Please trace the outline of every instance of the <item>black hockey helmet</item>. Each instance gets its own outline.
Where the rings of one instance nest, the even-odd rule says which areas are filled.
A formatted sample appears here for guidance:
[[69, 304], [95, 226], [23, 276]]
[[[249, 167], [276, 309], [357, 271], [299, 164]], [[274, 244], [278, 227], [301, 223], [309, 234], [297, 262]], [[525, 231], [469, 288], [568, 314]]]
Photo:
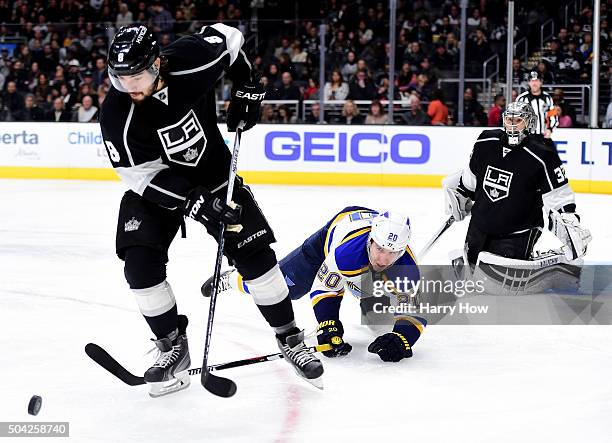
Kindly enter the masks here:
[[[127, 26], [121, 27], [114, 37], [109, 48], [108, 61], [109, 76], [114, 86], [122, 92], [131, 92], [136, 89], [141, 93], [142, 88], [147, 82], [149, 87], [159, 74], [159, 70], [153, 65], [160, 53], [159, 46], [152, 32], [148, 30], [146, 26]], [[140, 84], [128, 84], [125, 79], [136, 76], [143, 73]]]

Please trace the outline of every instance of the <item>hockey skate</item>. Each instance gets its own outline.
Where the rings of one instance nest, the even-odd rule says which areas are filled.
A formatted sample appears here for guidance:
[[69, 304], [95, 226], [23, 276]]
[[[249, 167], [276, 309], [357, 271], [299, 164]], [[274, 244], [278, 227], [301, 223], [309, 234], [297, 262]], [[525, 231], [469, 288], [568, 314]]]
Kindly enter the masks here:
[[149, 386], [149, 395], [154, 398], [166, 395], [187, 388], [190, 384], [190, 377], [188, 370], [191, 364], [186, 333], [187, 317], [181, 315], [179, 318], [179, 328], [160, 340], [154, 340], [158, 353], [155, 363], [145, 372], [144, 377], [145, 381]]
[[[236, 279], [237, 272], [235, 272], [235, 269], [231, 269], [221, 272], [219, 282], [218, 294], [235, 288], [232, 280]], [[213, 290], [213, 280], [214, 276], [212, 276], [204, 282], [201, 288], [202, 295], [205, 297], [211, 297]]]
[[323, 381], [322, 376], [324, 371], [323, 366], [320, 360], [314, 356], [312, 352], [307, 349], [304, 342], [304, 330], [295, 334], [287, 336], [284, 343], [277, 335], [277, 340], [278, 346], [286, 361], [292, 365], [298, 375], [319, 389], [323, 389]]

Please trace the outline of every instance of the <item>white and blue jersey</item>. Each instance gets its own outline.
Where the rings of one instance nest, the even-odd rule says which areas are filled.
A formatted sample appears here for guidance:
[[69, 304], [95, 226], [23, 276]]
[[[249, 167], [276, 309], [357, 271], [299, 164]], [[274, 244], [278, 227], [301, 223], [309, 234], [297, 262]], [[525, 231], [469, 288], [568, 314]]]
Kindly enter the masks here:
[[[338, 319], [341, 302], [346, 291], [358, 298], [371, 297], [372, 281], [374, 274], [370, 266], [368, 251], [369, 239], [373, 218], [378, 215], [377, 211], [363, 207], [354, 206], [345, 208], [334, 216], [328, 223], [312, 235], [279, 262], [281, 270], [289, 287], [289, 294], [292, 299], [298, 299], [308, 293], [318, 322], [333, 319]], [[409, 246], [390, 268], [375, 276], [378, 278], [395, 282], [397, 278], [418, 282], [420, 275], [415, 256]], [[395, 318], [396, 324], [394, 331], [398, 328], [413, 330], [408, 334], [404, 329], [403, 334], [418, 337], [426, 324], [425, 320], [417, 317], [397, 314]], [[248, 292], [246, 285], [239, 278], [239, 289], [244, 292]], [[398, 290], [395, 295], [402, 294]]]

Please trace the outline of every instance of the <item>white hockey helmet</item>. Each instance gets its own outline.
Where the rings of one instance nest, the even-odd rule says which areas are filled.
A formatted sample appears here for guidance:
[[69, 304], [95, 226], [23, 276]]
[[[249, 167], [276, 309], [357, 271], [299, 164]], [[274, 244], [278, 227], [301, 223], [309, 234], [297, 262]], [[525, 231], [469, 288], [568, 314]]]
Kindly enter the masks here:
[[398, 212], [387, 211], [379, 214], [373, 218], [369, 239], [373, 241], [378, 245], [388, 250], [395, 252], [403, 252], [408, 245], [411, 235], [410, 219], [407, 216]]

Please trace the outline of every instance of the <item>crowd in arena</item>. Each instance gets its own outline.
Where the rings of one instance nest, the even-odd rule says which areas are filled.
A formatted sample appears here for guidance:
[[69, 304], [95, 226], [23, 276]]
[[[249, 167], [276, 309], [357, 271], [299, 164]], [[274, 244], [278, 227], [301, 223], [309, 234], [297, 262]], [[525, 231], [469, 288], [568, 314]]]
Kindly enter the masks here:
[[[106, 66], [107, 45], [118, 27], [135, 23], [148, 25], [155, 33], [162, 48], [183, 35], [197, 32], [203, 24], [219, 21], [254, 32], [247, 24], [254, 16], [256, 3], [249, 0], [186, 0], [149, 2], [134, 0], [0, 0], [0, 121], [59, 121], [96, 122], [101, 105], [110, 87]], [[271, 103], [263, 105], [261, 121], [269, 123], [319, 123], [320, 107], [316, 102], [322, 94], [332, 107], [325, 107], [325, 122], [346, 124], [387, 124], [387, 102], [389, 95], [389, 35], [388, 2], [372, 0], [324, 0], [299, 3], [302, 19], [278, 21], [268, 19], [260, 21], [258, 45], [249, 40], [246, 47], [266, 89], [266, 100], [286, 100], [286, 104]], [[395, 111], [396, 123], [410, 125], [455, 125], [458, 112], [456, 92], [440, 87], [439, 79], [458, 77], [460, 9], [457, 2], [446, 0], [398, 0], [398, 33], [396, 41], [394, 99], [400, 105]], [[516, 57], [513, 64], [513, 79], [518, 91], [526, 86], [526, 75], [531, 68], [539, 71], [545, 84], [582, 84], [590, 82], [593, 37], [591, 32], [592, 10], [588, 6], [570, 20], [569, 27], [561, 26], [532, 64]], [[491, 55], [505, 53], [507, 25], [505, 2], [501, 0], [469, 1], [466, 52], [466, 77], [482, 76], [482, 65]], [[501, 94], [490, 98], [491, 105], [485, 107], [478, 97], [484, 92], [478, 83], [469, 83], [464, 92], [464, 125], [499, 126], [504, 100]], [[554, 1], [538, 5], [523, 5], [517, 8], [515, 39], [526, 37], [530, 48], [538, 48], [540, 23], [559, 14]], [[610, 81], [610, 57], [612, 53], [612, 32], [608, 26], [612, 1], [602, 1], [601, 41], [603, 81]], [[563, 97], [563, 88], [553, 91], [563, 126], [577, 126], [576, 113]], [[320, 44], [319, 25], [326, 22], [325, 83], [319, 84]], [[223, 121], [231, 85], [219, 85], [219, 121]], [[260, 11], [275, 11], [281, 16], [287, 5], [279, 0], [265, 0]]]

